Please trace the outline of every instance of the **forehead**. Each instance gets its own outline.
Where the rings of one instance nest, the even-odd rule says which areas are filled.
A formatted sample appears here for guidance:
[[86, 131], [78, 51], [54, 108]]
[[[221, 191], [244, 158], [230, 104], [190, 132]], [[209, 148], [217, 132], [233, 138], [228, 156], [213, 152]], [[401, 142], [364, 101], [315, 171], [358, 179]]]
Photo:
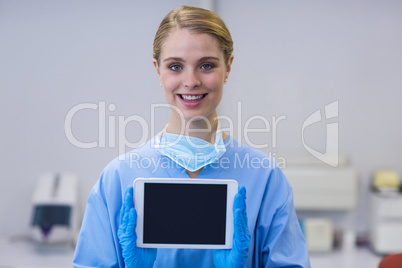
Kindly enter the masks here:
[[203, 33], [192, 33], [186, 29], [179, 29], [169, 34], [164, 43], [162, 47], [161, 55], [161, 59], [171, 57], [175, 57], [186, 58], [212, 56], [220, 58], [223, 58], [223, 54], [220, 50], [217, 41], [211, 35]]

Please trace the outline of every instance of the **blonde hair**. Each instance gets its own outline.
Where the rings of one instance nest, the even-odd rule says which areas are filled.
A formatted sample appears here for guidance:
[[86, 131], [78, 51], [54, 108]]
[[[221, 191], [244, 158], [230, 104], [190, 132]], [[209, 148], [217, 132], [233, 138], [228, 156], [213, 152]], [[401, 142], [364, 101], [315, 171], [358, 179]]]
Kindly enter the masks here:
[[233, 51], [233, 42], [230, 33], [222, 19], [214, 13], [208, 10], [196, 7], [186, 6], [181, 6], [168, 13], [162, 21], [156, 33], [153, 44], [153, 57], [159, 64], [159, 60], [161, 53], [163, 44], [170, 33], [176, 30], [184, 28], [188, 29], [191, 33], [203, 33], [210, 34], [217, 42], [221, 51], [223, 52], [225, 63], [227, 64], [230, 57]]

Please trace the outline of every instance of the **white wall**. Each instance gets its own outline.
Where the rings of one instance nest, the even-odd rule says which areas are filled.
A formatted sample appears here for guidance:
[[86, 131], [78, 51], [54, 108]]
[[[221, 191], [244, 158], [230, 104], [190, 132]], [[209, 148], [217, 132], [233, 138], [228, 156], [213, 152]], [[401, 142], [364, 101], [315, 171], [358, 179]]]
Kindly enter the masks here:
[[[263, 151], [274, 152], [280, 157], [291, 151], [308, 155], [301, 142], [301, 127], [305, 119], [315, 111], [334, 101], [339, 100], [339, 117], [331, 122], [339, 122], [339, 149], [350, 157], [350, 162], [359, 171], [361, 182], [360, 206], [356, 214], [348, 215], [346, 220], [358, 230], [367, 230], [367, 193], [372, 173], [379, 168], [393, 168], [402, 174], [401, 152], [402, 146], [402, 135], [400, 102], [402, 98], [402, 34], [402, 3], [396, 0], [392, 1], [240, 1], [216, 0], [216, 11], [227, 23], [235, 42], [235, 59], [219, 113], [232, 117], [237, 123], [237, 102], [242, 101], [242, 125], [251, 115], [262, 115], [271, 121], [272, 116], [287, 116], [278, 126], [276, 147], [272, 146], [272, 134], [254, 134], [253, 141], [260, 143], [268, 142], [271, 146]], [[76, 172], [80, 178], [83, 206], [91, 188], [105, 165], [119, 153], [117, 148], [80, 149], [69, 143], [64, 132], [64, 119], [69, 110], [77, 104], [106, 102], [116, 104], [116, 111], [105, 113], [109, 117], [139, 115], [150, 121], [150, 104], [163, 103], [164, 98], [151, 62], [153, 37], [162, 18], [170, 10], [186, 1], [120, 1], [116, 3], [104, 1], [48, 1], [0, 1], [0, 86], [1, 92], [0, 133], [2, 177], [0, 187], [0, 237], [27, 232], [30, 216], [30, 201], [37, 178], [43, 171]], [[98, 140], [98, 111], [86, 110], [77, 114], [73, 121], [73, 134], [81, 140], [88, 142]], [[325, 121], [306, 132], [306, 140], [313, 148], [325, 149]], [[127, 136], [132, 141], [140, 140], [139, 125], [132, 122], [127, 128]], [[156, 129], [162, 129], [169, 115], [160, 111]]]
[[[402, 16], [402, 3], [398, 1], [282, 1], [269, 2], [255, 1], [246, 6], [240, 2], [222, 1], [218, 9], [229, 26], [235, 40], [235, 66], [231, 75], [228, 92], [233, 91], [234, 99], [242, 100], [243, 108], [251, 114], [262, 114], [269, 118], [273, 115], [287, 115], [287, 120], [279, 123], [277, 146], [266, 151], [276, 151], [279, 156], [294, 151], [307, 154], [301, 142], [301, 130], [303, 122], [310, 114], [335, 100], [339, 100], [339, 119], [327, 122], [339, 122], [339, 150], [349, 156], [350, 162], [359, 172], [361, 183], [360, 187], [359, 208], [356, 213], [334, 213], [334, 218], [345, 222], [346, 228], [354, 227], [359, 231], [365, 231], [368, 227], [368, 218], [369, 208], [367, 195], [373, 172], [379, 168], [392, 168], [402, 174], [402, 166], [400, 154], [402, 150], [402, 132], [400, 103], [402, 99]], [[325, 149], [325, 121], [306, 132], [306, 141], [314, 148]], [[233, 103], [224, 101], [222, 109], [233, 113]], [[247, 97], [251, 94], [255, 97]]]

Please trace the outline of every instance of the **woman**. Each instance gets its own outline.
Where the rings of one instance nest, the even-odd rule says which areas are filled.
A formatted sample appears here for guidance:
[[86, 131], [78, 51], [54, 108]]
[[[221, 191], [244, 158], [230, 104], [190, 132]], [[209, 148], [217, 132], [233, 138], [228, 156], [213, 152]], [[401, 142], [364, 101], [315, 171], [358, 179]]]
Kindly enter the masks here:
[[[224, 85], [229, 77], [233, 60], [233, 44], [230, 34], [222, 20], [216, 14], [203, 9], [183, 6], [171, 11], [162, 21], [155, 37], [154, 43], [153, 62], [167, 101], [172, 109], [169, 121], [165, 129], [143, 146], [126, 154], [125, 160], [115, 159], [105, 168], [90, 194], [73, 262], [75, 267], [263, 267], [310, 267], [306, 246], [298, 222], [295, 212], [291, 187], [281, 171], [275, 164], [269, 169], [266, 165], [256, 166], [255, 163], [261, 163], [269, 157], [256, 150], [240, 144], [230, 136], [220, 130], [216, 109], [221, 99]], [[135, 231], [136, 215], [134, 208], [131, 183], [138, 177], [207, 178], [236, 179], [241, 186], [233, 209], [239, 211], [234, 220], [235, 229], [232, 250], [164, 249], [137, 248]], [[157, 167], [134, 165], [130, 161], [133, 154], [142, 158], [153, 159], [152, 163], [160, 163]], [[253, 166], [244, 161], [253, 161]]]

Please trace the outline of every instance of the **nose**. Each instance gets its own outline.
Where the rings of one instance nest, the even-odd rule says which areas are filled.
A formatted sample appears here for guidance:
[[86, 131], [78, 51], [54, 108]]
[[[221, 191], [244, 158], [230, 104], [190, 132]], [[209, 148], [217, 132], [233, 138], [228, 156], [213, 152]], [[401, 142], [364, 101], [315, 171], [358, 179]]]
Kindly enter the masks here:
[[187, 88], [192, 89], [199, 86], [201, 83], [201, 81], [198, 74], [195, 72], [197, 71], [189, 70], [184, 74], [183, 81], [183, 86]]

